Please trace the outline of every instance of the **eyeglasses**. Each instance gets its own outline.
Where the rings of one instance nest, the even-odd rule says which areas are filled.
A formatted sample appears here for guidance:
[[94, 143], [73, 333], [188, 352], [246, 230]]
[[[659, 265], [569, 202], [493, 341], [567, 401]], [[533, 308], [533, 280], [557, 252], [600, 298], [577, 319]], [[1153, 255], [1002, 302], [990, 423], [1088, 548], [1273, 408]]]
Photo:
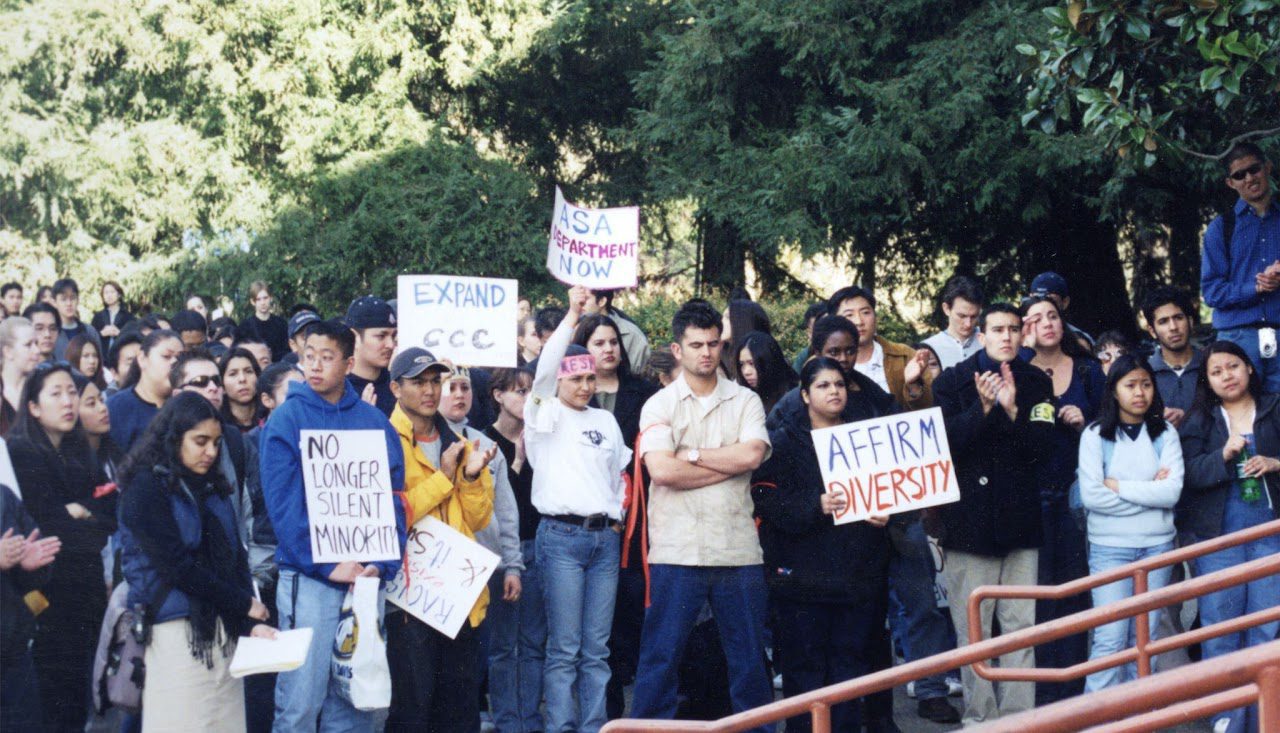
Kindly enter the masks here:
[[1239, 181], [1243, 181], [1248, 177], [1260, 173], [1263, 169], [1263, 164], [1259, 162], [1255, 163], [1245, 168], [1230, 173], [1229, 176], [1232, 180]]
[[214, 386], [221, 387], [222, 383], [221, 378], [215, 374], [210, 376], [203, 376], [197, 377], [183, 384], [184, 388], [189, 387], [193, 387], [197, 389], [203, 389], [207, 387], [212, 383]]
[[1124, 352], [1117, 350], [1105, 350], [1097, 353], [1097, 357], [1102, 364], [1107, 364], [1124, 355]]

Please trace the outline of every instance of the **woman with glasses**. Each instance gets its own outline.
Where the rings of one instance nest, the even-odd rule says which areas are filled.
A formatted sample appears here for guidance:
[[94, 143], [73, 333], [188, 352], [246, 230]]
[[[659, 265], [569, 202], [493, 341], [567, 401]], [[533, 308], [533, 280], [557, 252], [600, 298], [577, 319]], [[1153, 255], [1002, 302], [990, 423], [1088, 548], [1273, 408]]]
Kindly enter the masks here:
[[39, 616], [34, 651], [44, 720], [47, 730], [84, 730], [88, 709], [88, 696], [93, 656], [107, 598], [101, 552], [115, 528], [114, 497], [95, 498], [95, 488], [105, 483], [80, 425], [80, 396], [70, 365], [65, 362], [47, 362], [36, 368], [24, 387], [17, 423], [9, 437], [9, 451], [26, 507], [44, 534], [60, 538], [63, 546], [50, 580], [42, 590], [50, 605]]
[[18, 315], [0, 321], [0, 437], [7, 435], [15, 424], [21, 401], [22, 390], [28, 377], [40, 362], [40, 355], [36, 342], [36, 337], [31, 321]]
[[124, 490], [121, 511], [124, 574], [129, 584], [129, 602], [149, 608], [145, 632], [147, 680], [143, 692], [142, 731], [198, 730], [239, 732], [246, 730], [244, 685], [227, 671], [239, 635], [274, 638], [276, 631], [264, 623], [270, 615], [266, 606], [255, 597], [245, 549], [239, 538], [231, 496], [234, 491], [218, 469], [223, 422], [214, 406], [201, 395], [181, 392], [165, 404], [121, 469]]

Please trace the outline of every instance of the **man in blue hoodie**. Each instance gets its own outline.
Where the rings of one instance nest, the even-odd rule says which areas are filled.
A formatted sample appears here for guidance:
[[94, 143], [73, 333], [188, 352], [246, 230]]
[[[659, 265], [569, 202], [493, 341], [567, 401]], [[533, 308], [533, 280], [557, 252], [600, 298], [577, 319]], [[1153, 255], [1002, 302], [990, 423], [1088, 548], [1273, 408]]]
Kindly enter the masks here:
[[[399, 490], [404, 483], [404, 459], [400, 441], [387, 418], [373, 406], [362, 401], [346, 380], [354, 359], [354, 334], [342, 323], [323, 321], [311, 324], [301, 362], [307, 381], [291, 383], [287, 399], [273, 414], [263, 430], [261, 453], [262, 492], [278, 539], [276, 557], [279, 568], [277, 591], [278, 621], [281, 629], [311, 627], [314, 632], [307, 660], [301, 668], [279, 675], [275, 690], [275, 732], [309, 731], [326, 731], [373, 731], [374, 713], [358, 710], [333, 692], [330, 683], [331, 650], [345, 593], [358, 576], [391, 578], [399, 566], [398, 561], [317, 563], [312, 560], [309, 520], [303, 479], [300, 437], [302, 430], [381, 430], [385, 434], [392, 486]], [[404, 553], [405, 527], [401, 501], [395, 505], [399, 547], [397, 555]]]

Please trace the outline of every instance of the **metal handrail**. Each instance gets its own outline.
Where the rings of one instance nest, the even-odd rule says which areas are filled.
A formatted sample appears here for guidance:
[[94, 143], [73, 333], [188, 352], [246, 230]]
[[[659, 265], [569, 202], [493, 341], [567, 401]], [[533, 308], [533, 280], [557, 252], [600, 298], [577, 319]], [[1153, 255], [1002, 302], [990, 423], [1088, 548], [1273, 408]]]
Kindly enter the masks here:
[[[1156, 655], [1266, 623], [1280, 621], [1280, 606], [1152, 642], [1148, 612], [1229, 587], [1280, 573], [1280, 558], [1264, 558], [1149, 592], [1147, 578], [1151, 571], [1199, 558], [1219, 551], [1280, 534], [1280, 519], [1253, 527], [1187, 546], [1055, 586], [980, 586], [971, 593], [968, 600], [969, 639], [983, 639], [980, 606], [984, 600], [1057, 600], [1070, 597], [1119, 581], [1132, 579], [1135, 587], [1131, 598], [1041, 624], [1032, 628], [1043, 630], [1038, 645], [1131, 617], [1135, 619], [1135, 647], [1065, 668], [1028, 668], [992, 667], [987, 659], [972, 665], [976, 674], [992, 681], [1066, 682], [1120, 665], [1136, 662], [1139, 678], [1151, 675], [1151, 660]], [[1096, 611], [1111, 611], [1101, 619], [1094, 615]], [[1080, 623], [1087, 615], [1089, 623]]]
[[[1090, 672], [1089, 663], [1064, 670], [1010, 670], [989, 668], [985, 662], [1013, 651], [1042, 644], [1141, 613], [1140, 628], [1151, 610], [1280, 572], [1280, 554], [1242, 564], [1140, 594], [1120, 601], [983, 641], [980, 633], [970, 633], [974, 642], [954, 650], [798, 695], [715, 721], [687, 721], [622, 719], [609, 722], [604, 733], [646, 733], [654, 730], [675, 733], [735, 733], [800, 715], [811, 715], [814, 733], [830, 733], [830, 706], [969, 665], [983, 666], [993, 679], [1005, 679], [1003, 673], [1050, 672], [1069, 680]], [[1268, 720], [1277, 720], [1277, 727], [1262, 730], [1280, 730], [1280, 714], [1275, 703], [1280, 700], [1280, 642], [1275, 642], [1160, 674], [1159, 679], [1145, 678], [1122, 686], [996, 721], [990, 730], [1015, 730], [1003, 724], [1014, 720], [1037, 721], [1040, 714], [1062, 704], [1111, 700], [1121, 690], [1156, 690], [1168, 711], [1204, 710], [1199, 717], [1271, 695]], [[979, 587], [993, 598], [1013, 589], [1047, 598], [1068, 596], [1142, 572], [1145, 590], [1145, 574], [1155, 567], [1172, 564], [1280, 533], [1279, 520], [1177, 550], [1060, 586], [1071, 589], [1054, 595], [1058, 588], [1037, 586]], [[1127, 650], [1107, 658], [1116, 662], [1097, 669], [1147, 658], [1201, 640], [1280, 618], [1280, 609], [1271, 609], [1152, 643], [1148, 637], [1142, 649]], [[1241, 669], [1253, 670], [1256, 683], [1250, 692], [1247, 681], [1227, 686], [1190, 684], [1211, 677], [1224, 682], [1243, 679]], [[1197, 690], [1210, 690], [1216, 694], [1201, 700], [1182, 702]], [[1028, 733], [1037, 727], [1031, 721], [1018, 724], [1019, 733]], [[977, 617], [977, 602], [970, 596], [970, 621]], [[1114, 730], [1151, 730], [1159, 725], [1148, 728], [1121, 727]], [[1134, 697], [1132, 711], [1143, 709]], [[1114, 720], [1118, 713], [1098, 722]], [[1146, 720], [1155, 712], [1134, 720]]]

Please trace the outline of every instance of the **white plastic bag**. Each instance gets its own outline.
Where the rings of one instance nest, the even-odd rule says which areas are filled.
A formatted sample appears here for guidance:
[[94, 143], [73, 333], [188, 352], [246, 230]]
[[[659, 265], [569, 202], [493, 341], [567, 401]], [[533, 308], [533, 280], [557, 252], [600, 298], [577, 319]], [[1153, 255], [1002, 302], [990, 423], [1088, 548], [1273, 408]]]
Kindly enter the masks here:
[[391, 698], [391, 680], [386, 654], [385, 634], [379, 619], [379, 579], [375, 577], [358, 577], [345, 598], [341, 612], [333, 650], [331, 671], [338, 684], [339, 694], [357, 709], [365, 711], [389, 708]]

